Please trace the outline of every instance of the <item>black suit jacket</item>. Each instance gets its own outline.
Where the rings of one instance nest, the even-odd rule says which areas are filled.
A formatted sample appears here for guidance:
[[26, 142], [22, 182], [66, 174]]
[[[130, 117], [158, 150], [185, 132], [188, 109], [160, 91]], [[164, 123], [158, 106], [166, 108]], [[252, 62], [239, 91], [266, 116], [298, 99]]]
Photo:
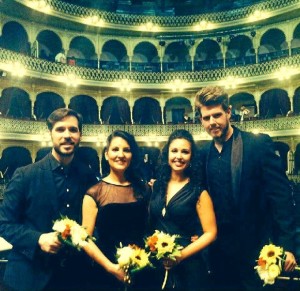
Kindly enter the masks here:
[[[271, 241], [289, 251], [294, 251], [294, 237], [295, 233], [293, 211], [293, 207], [291, 189], [289, 182], [282, 166], [280, 159], [275, 153], [272, 140], [267, 134], [255, 134], [242, 131], [234, 127], [234, 137], [232, 145], [231, 162], [231, 182], [236, 212], [233, 224], [237, 230], [234, 244], [237, 248], [231, 248], [231, 242], [221, 241], [222, 238], [217, 239], [216, 244], [223, 245], [228, 248], [228, 251], [232, 251], [232, 255], [236, 257], [241, 257], [246, 263], [254, 265], [256, 260], [263, 245], [267, 244]], [[209, 160], [210, 149], [215, 144], [212, 142], [204, 146], [200, 151], [201, 157], [204, 163], [204, 171], [206, 175], [207, 188], [215, 205], [219, 201], [210, 190], [210, 181], [213, 179], [218, 179], [217, 175], [213, 177], [207, 176], [207, 164]], [[218, 225], [218, 231], [222, 231], [222, 225]], [[217, 209], [222, 209], [222, 205], [218, 205]]]
[[[38, 244], [38, 240], [41, 234], [51, 232], [54, 220], [58, 219], [60, 215], [59, 210], [59, 202], [53, 175], [50, 165], [50, 154], [38, 162], [17, 169], [8, 185], [4, 195], [4, 199], [0, 208], [0, 235], [14, 246], [9, 256], [4, 277], [5, 283], [12, 288], [18, 290], [39, 290], [43, 289], [49, 280], [52, 273], [51, 267], [49, 263], [51, 255], [42, 252]], [[72, 162], [76, 168], [77, 182], [79, 186], [79, 190], [74, 198], [75, 207], [71, 218], [81, 222], [80, 217], [82, 201], [83, 196], [88, 187], [89, 187], [97, 182], [94, 176], [86, 165], [77, 160], [75, 156]]]

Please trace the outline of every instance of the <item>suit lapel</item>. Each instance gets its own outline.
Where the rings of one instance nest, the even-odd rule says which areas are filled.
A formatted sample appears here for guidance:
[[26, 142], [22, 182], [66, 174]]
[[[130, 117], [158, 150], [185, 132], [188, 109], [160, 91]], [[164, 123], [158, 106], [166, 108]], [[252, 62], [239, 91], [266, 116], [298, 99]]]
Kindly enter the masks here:
[[233, 196], [236, 203], [239, 201], [240, 187], [241, 175], [242, 171], [243, 155], [243, 142], [240, 131], [238, 131], [238, 134], [233, 136], [232, 150], [231, 155], [231, 168], [232, 188]]

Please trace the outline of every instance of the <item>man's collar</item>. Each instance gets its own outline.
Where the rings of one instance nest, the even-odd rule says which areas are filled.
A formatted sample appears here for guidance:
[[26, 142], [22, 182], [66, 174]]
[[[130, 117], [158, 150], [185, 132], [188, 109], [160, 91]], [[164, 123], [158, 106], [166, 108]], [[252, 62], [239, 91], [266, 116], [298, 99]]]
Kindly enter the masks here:
[[52, 171], [56, 170], [56, 169], [61, 167], [61, 163], [60, 165], [59, 161], [56, 160], [52, 153], [49, 154], [50, 160], [50, 166]]

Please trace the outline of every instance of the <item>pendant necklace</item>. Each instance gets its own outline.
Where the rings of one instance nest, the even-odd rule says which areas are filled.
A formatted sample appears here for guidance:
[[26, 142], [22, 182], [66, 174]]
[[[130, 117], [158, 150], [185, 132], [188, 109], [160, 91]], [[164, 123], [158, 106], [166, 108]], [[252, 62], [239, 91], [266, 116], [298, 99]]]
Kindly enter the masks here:
[[166, 207], [163, 207], [162, 212], [162, 216], [164, 217], [166, 213]]

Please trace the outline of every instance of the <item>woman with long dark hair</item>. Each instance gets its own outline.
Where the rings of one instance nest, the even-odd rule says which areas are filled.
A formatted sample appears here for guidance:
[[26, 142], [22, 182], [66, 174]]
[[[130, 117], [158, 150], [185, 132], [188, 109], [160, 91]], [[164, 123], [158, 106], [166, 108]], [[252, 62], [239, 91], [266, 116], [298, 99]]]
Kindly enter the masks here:
[[147, 188], [140, 176], [139, 163], [139, 150], [136, 142], [133, 136], [127, 132], [118, 130], [114, 132], [108, 137], [104, 156], [106, 161], [109, 165], [109, 173], [100, 182], [89, 189], [86, 194], [83, 201], [83, 220], [82, 224], [87, 230], [90, 235], [94, 235], [97, 239], [96, 243], [90, 242], [84, 249], [91, 258], [96, 262], [93, 275], [91, 279], [93, 286], [89, 286], [88, 290], [116, 290], [122, 288], [125, 274], [116, 262], [116, 248], [122, 246], [133, 244], [143, 246], [143, 240], [147, 216]]
[[157, 268], [158, 288], [162, 285], [164, 269], [168, 270], [169, 274], [166, 288], [176, 290], [197, 290], [206, 289], [207, 271], [206, 266], [201, 255], [201, 251], [214, 241], [216, 237], [217, 230], [213, 206], [210, 196], [201, 183], [202, 181], [199, 163], [199, 160], [196, 155], [196, 146], [192, 136], [188, 131], [181, 129], [173, 132], [170, 136], [167, 143], [162, 151], [161, 162], [159, 169], [158, 177], [153, 186], [153, 192], [150, 202], [150, 225], [152, 230], [158, 230], [173, 235], [180, 235], [179, 243], [183, 246], [180, 256], [176, 257], [177, 260], [165, 259], [161, 268]]

